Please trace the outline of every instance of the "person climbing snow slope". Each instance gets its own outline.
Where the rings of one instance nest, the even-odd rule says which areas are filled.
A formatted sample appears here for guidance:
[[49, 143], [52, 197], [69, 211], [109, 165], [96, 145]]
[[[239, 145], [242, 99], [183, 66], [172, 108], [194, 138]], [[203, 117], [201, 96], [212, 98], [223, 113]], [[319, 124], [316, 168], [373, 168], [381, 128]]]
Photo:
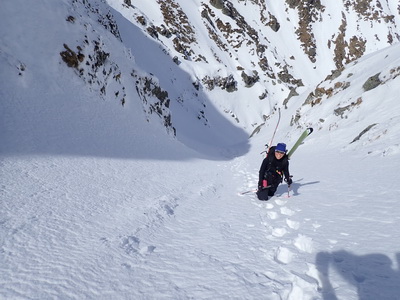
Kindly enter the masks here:
[[259, 171], [259, 178], [258, 185], [257, 196], [259, 200], [266, 200], [274, 195], [279, 185], [284, 177], [289, 186], [293, 183], [289, 171], [289, 163], [288, 158], [286, 154], [286, 144], [282, 143], [278, 143], [277, 145], [270, 148], [265, 159], [263, 161]]

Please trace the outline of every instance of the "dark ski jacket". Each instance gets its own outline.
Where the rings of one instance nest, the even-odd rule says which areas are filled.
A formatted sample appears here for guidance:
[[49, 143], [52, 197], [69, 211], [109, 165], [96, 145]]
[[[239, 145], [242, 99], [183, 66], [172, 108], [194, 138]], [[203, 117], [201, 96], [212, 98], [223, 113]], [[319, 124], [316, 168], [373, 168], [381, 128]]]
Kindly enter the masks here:
[[275, 158], [275, 146], [270, 148], [268, 153], [266, 157], [263, 161], [259, 171], [259, 186], [261, 186], [264, 179], [274, 182], [270, 182], [267, 184], [272, 184], [277, 186], [282, 181], [283, 175], [287, 181], [290, 177], [289, 170], [289, 163], [288, 158], [286, 154], [279, 160]]

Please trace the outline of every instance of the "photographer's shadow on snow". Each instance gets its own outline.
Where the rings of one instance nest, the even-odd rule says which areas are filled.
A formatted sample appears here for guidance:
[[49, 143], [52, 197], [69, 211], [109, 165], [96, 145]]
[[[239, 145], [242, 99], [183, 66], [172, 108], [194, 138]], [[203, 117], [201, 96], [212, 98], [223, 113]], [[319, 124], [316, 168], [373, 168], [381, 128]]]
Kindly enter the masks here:
[[[393, 261], [387, 255], [376, 253], [377, 254], [357, 255], [344, 250], [331, 252], [319, 252], [316, 257], [316, 265], [319, 273], [320, 281], [319, 289], [324, 300], [331, 300], [344, 299], [340, 294], [340, 290], [333, 280], [333, 277], [339, 276], [352, 285], [357, 292], [359, 300], [392, 299], [400, 299], [400, 269], [395, 269]], [[400, 262], [400, 252], [396, 254], [397, 268], [399, 268]]]

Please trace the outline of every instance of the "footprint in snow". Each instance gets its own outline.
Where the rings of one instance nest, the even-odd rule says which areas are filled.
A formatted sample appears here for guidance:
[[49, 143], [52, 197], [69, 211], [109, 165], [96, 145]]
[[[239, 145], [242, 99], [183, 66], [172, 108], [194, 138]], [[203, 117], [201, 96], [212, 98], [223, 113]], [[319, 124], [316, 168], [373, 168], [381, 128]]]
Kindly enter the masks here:
[[272, 233], [273, 236], [278, 237], [283, 237], [287, 232], [288, 231], [284, 228], [273, 228]]
[[281, 209], [280, 210], [283, 215], [291, 216], [294, 215], [295, 212], [294, 211], [290, 209], [285, 207], [281, 207]]
[[300, 223], [299, 222], [288, 219], [286, 219], [286, 223], [288, 226], [290, 228], [294, 230], [298, 230], [300, 226]]
[[270, 203], [266, 203], [265, 207], [268, 209], [270, 209], [274, 208], [274, 205]]
[[268, 218], [272, 220], [277, 219], [278, 217], [278, 213], [273, 211], [268, 211], [267, 214]]
[[293, 258], [294, 254], [288, 249], [284, 247], [278, 247], [278, 248], [275, 252], [275, 261], [282, 264], [287, 264], [291, 262]]
[[312, 238], [309, 237], [301, 234], [299, 234], [297, 238], [294, 240], [294, 244], [298, 250], [308, 253], [312, 253], [313, 251], [313, 243]]
[[276, 198], [275, 203], [281, 206], [286, 204], [287, 202], [287, 200], [279, 199], [277, 199]]
[[142, 255], [150, 254], [153, 253], [156, 248], [157, 247], [150, 245], [152, 246], [146, 246], [141, 248], [139, 251]]
[[121, 243], [121, 248], [123, 248], [126, 252], [128, 254], [137, 254], [138, 252], [139, 247], [140, 243], [140, 239], [138, 237], [134, 236], [126, 236], [128, 237], [124, 237]]

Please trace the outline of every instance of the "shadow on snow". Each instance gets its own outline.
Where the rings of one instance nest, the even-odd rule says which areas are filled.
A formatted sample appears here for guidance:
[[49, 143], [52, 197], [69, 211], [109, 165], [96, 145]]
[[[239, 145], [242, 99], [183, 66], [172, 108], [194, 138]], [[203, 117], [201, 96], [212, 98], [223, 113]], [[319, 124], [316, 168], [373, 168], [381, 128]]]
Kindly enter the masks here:
[[[316, 264], [319, 274], [322, 286], [319, 287], [324, 300], [335, 300], [339, 299], [336, 293], [340, 293], [332, 279], [332, 273], [338, 274], [355, 288], [357, 292], [359, 300], [386, 299], [399, 299], [400, 291], [400, 271], [393, 268], [393, 262], [389, 257], [383, 254], [378, 254], [356, 255], [345, 250], [330, 252], [321, 252], [316, 255]], [[398, 267], [400, 264], [400, 253], [396, 253], [397, 263]]]
[[[248, 136], [245, 131], [229, 122], [214, 106], [203, 92], [195, 90], [189, 74], [176, 65], [162, 47], [117, 12], [112, 10], [121, 32], [121, 36], [125, 46], [132, 52], [136, 65], [158, 78], [161, 87], [169, 87], [168, 92], [171, 103], [170, 108], [173, 126], [178, 130], [176, 139], [168, 135], [156, 116], [149, 124], [143, 114], [142, 101], [136, 92], [133, 79], [126, 74], [121, 78], [127, 78], [124, 84], [129, 88], [128, 99], [124, 107], [110, 99], [98, 99], [98, 94], [89, 92], [87, 86], [74, 77], [71, 79], [72, 70], [66, 68], [64, 64], [54, 66], [55, 72], [48, 72], [51, 68], [43, 68], [29, 62], [34, 57], [41, 57], [39, 53], [28, 53], [19, 49], [11, 56], [28, 64], [23, 76], [18, 75], [11, 64], [4, 64], [0, 76], [2, 80], [0, 91], [0, 116], [1, 134], [0, 156], [47, 155], [106, 157], [128, 159], [183, 160], [200, 158], [216, 160], [227, 160], [246, 154], [249, 149]], [[209, 123], [204, 125], [195, 115], [202, 109], [206, 111]], [[184, 100], [186, 107], [177, 101], [182, 96], [183, 86], [191, 96]], [[54, 50], [54, 61], [58, 64], [61, 59], [57, 46]], [[33, 47], [32, 52], [40, 51]]]

